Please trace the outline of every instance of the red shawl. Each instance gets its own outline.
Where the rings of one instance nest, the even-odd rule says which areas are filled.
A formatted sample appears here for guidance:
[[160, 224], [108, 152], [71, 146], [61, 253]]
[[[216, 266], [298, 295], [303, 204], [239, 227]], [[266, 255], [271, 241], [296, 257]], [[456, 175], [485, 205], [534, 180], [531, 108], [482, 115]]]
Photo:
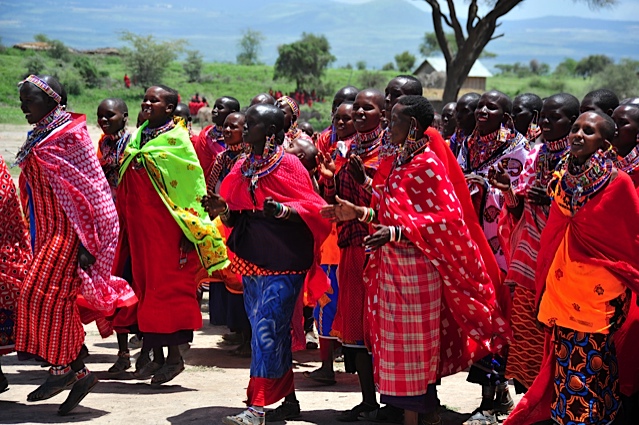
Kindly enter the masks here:
[[[111, 270], [114, 260], [119, 231], [118, 218], [108, 183], [98, 161], [93, 144], [87, 131], [84, 115], [73, 115], [74, 120], [50, 135], [32, 149], [32, 155], [48, 178], [52, 187], [82, 244], [97, 260], [86, 272], [78, 266], [78, 273], [82, 280], [81, 292], [88, 306], [106, 315], [111, 315], [117, 307], [128, 306], [136, 303], [137, 299], [133, 291], [125, 280], [111, 275]], [[77, 300], [82, 306], [82, 298]]]
[[[564, 215], [554, 201], [552, 205], [547, 224], [542, 234], [536, 275], [537, 299], [538, 305], [545, 288], [547, 275], [558, 248], [569, 226], [568, 241], [569, 256], [573, 261], [605, 267], [634, 292], [639, 293], [639, 219], [639, 198], [629, 176], [619, 170], [617, 177], [604, 189], [592, 198], [572, 217]], [[539, 375], [529, 390], [504, 423], [508, 425], [525, 425], [548, 419], [550, 415], [550, 405], [553, 392], [554, 367], [555, 363], [554, 352], [549, 342], [550, 334], [547, 333], [544, 360]], [[616, 236], [613, 241], [612, 235]]]
[[209, 134], [215, 125], [211, 125], [204, 128], [199, 134], [199, 136], [191, 135], [191, 140], [193, 144], [199, 161], [205, 176], [209, 176], [216, 156], [225, 150], [225, 147], [221, 145], [215, 140], [210, 138]]
[[447, 356], [442, 356], [441, 371], [442, 376], [461, 370], [490, 351], [497, 352], [511, 337], [511, 329], [495, 304], [495, 292], [478, 247], [473, 241], [468, 228], [464, 221], [461, 204], [455, 195], [453, 186], [447, 175], [447, 171], [443, 164], [429, 148], [423, 153], [416, 156], [409, 163], [393, 170], [386, 181], [379, 213], [380, 224], [402, 226], [404, 235], [416, 246], [433, 265], [442, 277], [444, 305], [457, 325], [459, 330], [442, 333], [441, 347], [444, 351], [461, 338], [463, 350], [460, 357], [445, 360]]
[[[443, 165], [457, 197], [461, 205], [463, 217], [472, 239], [478, 247], [487, 272], [496, 290], [498, 303], [508, 319], [510, 315], [508, 311], [510, 293], [502, 284], [504, 276], [499, 267], [494, 255], [476, 215], [464, 174], [453, 153], [446, 144], [442, 136], [436, 129], [429, 127], [424, 134], [430, 138], [430, 148], [440, 160]], [[383, 184], [392, 169], [394, 158], [390, 157], [382, 161], [374, 178], [373, 188]]]
[[314, 191], [309, 174], [297, 157], [290, 154], [285, 154], [280, 164], [269, 174], [259, 179], [258, 186], [255, 191], [257, 206], [253, 205], [249, 191], [249, 180], [242, 175], [241, 168], [246, 158], [239, 159], [222, 183], [219, 194], [226, 199], [230, 210], [261, 210], [265, 197], [271, 197], [276, 201], [294, 209], [298, 213], [313, 235], [315, 257], [314, 264], [308, 272], [305, 283], [305, 292], [307, 296], [306, 305], [314, 305], [329, 287], [328, 277], [320, 267], [320, 248], [330, 232], [331, 226], [329, 222], [320, 217], [319, 209], [327, 203]]

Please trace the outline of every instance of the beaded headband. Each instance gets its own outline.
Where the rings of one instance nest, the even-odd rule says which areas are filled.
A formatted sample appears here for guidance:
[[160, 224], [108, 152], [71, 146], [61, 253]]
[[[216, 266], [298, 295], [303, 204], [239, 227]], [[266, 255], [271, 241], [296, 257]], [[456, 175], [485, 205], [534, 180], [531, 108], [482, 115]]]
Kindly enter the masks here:
[[26, 82], [31, 83], [40, 89], [56, 101], [56, 103], [60, 104], [62, 99], [60, 95], [53, 90], [50, 85], [49, 85], [42, 79], [37, 76], [32, 74], [18, 84], [19, 87]]
[[278, 103], [281, 104], [285, 103], [289, 105], [293, 113], [296, 118], [299, 118], [300, 114], [300, 110], [298, 105], [296, 101], [292, 98], [288, 96], [283, 96], [278, 99]]

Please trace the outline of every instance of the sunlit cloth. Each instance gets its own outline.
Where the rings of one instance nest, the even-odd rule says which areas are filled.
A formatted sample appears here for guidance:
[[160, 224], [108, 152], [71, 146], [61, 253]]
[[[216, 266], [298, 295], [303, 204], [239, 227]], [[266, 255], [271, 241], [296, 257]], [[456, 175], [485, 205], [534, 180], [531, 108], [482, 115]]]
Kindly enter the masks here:
[[154, 138], [141, 147], [141, 139], [143, 131], [148, 124], [148, 120], [139, 130], [126, 148], [119, 174], [124, 175], [129, 166], [141, 165], [146, 171], [154, 187], [165, 206], [186, 237], [194, 244], [203, 266], [209, 273], [229, 265], [226, 250], [221, 236], [201, 204], [201, 199], [206, 193], [206, 185], [203, 173], [185, 127], [179, 124], [172, 129]]
[[211, 172], [216, 156], [226, 149], [222, 130], [217, 128], [218, 127], [214, 124], [204, 128], [198, 135], [193, 137], [193, 144], [200, 164], [205, 176], [209, 176]]
[[119, 175], [120, 161], [131, 136], [129, 132], [124, 129], [114, 135], [109, 135], [103, 134], [98, 143], [98, 149], [97, 153], [99, 161], [111, 190], [112, 196], [115, 202], [115, 196], [119, 179]]
[[0, 256], [1, 260], [0, 265], [0, 355], [6, 354], [14, 350], [18, 299], [23, 282], [27, 276], [32, 257], [31, 249], [29, 245], [29, 237], [22, 214], [15, 186], [4, 160], [0, 155]]

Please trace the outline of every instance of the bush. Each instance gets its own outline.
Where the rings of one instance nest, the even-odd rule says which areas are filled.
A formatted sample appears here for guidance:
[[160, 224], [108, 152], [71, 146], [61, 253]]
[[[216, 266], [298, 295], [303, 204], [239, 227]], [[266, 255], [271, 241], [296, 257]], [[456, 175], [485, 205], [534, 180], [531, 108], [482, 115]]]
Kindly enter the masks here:
[[31, 74], [36, 74], [34, 75], [42, 74], [46, 66], [46, 61], [41, 55], [37, 54], [35, 55], [26, 57], [23, 62], [23, 66], [27, 69], [27, 76]]
[[378, 89], [382, 91], [384, 90], [387, 82], [387, 78], [382, 73], [374, 71], [363, 71], [359, 77], [359, 84], [362, 89], [367, 88], [374, 88]]
[[81, 55], [76, 55], [73, 62], [73, 67], [75, 68], [82, 78], [87, 87], [94, 88], [100, 86], [100, 74], [98, 70], [94, 64], [85, 56]]

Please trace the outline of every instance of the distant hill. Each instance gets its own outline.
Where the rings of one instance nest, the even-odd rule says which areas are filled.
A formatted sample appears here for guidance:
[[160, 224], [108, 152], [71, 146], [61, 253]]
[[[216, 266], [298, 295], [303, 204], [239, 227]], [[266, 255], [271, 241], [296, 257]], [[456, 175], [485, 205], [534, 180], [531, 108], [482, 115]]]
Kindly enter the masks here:
[[[363, 60], [371, 67], [379, 68], [384, 64], [392, 61], [395, 54], [407, 50], [418, 56], [418, 46], [425, 32], [433, 29], [429, 13], [404, 0], [376, 0], [363, 4], [291, 0], [255, 0], [223, 1], [193, 0], [172, 6], [155, 0], [124, 0], [108, 2], [85, 2], [65, 0], [23, 0], [19, 2], [0, 0], [0, 34], [3, 44], [8, 45], [32, 40], [35, 34], [42, 33], [77, 49], [122, 46], [117, 34], [125, 30], [140, 34], [152, 34], [159, 39], [180, 38], [188, 40], [191, 48], [201, 51], [207, 61], [234, 62], [241, 31], [249, 28], [260, 31], [266, 36], [261, 56], [263, 63], [272, 64], [277, 57], [277, 45], [297, 40], [303, 31], [326, 35], [337, 58], [335, 67]], [[498, 54], [497, 58], [484, 61], [489, 67], [497, 63], [527, 62], [534, 58], [554, 66], [566, 57], [580, 58], [592, 54], [606, 54], [616, 59], [628, 56], [639, 60], [639, 23], [635, 21], [613, 21], [572, 18], [547, 17], [520, 21], [504, 20], [498, 32], [507, 34], [489, 44], [489, 50]]]

